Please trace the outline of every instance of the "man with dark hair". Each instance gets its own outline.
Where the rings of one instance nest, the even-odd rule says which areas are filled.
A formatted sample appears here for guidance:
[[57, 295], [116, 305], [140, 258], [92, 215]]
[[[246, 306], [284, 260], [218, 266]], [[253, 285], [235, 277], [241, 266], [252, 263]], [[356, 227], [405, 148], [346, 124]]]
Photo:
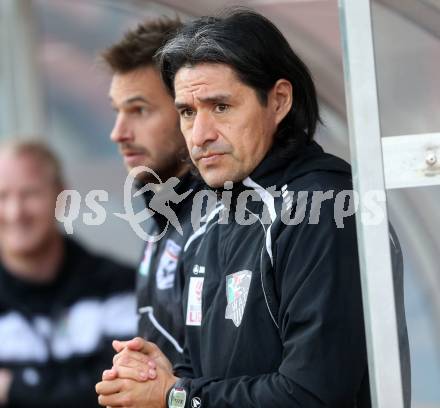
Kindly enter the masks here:
[[[254, 12], [239, 10], [218, 18], [204, 17], [188, 24], [163, 47], [158, 58], [164, 81], [174, 96], [183, 132], [192, 160], [207, 184], [221, 196], [221, 204], [206, 225], [189, 240], [184, 257], [185, 276], [184, 305], [186, 329], [185, 362], [172, 368], [156, 346], [138, 339], [121, 345], [125, 348], [114, 358], [114, 368], [124, 380], [116, 381], [107, 376], [97, 387], [100, 405], [136, 407], [202, 408], [251, 407], [318, 407], [351, 408], [369, 407], [368, 372], [354, 214], [346, 213], [353, 196], [350, 168], [346, 162], [324, 152], [313, 138], [319, 115], [315, 88], [307, 68], [294, 52], [278, 29], [264, 17]], [[155, 379], [146, 380], [139, 376], [147, 355], [150, 367], [154, 367]], [[405, 326], [402, 331], [402, 343], [407, 343]]]
[[93, 387], [113, 354], [111, 342], [116, 335], [130, 340], [136, 332], [134, 281], [134, 270], [103, 257], [91, 253], [73, 239], [62, 236], [55, 218], [57, 197], [64, 187], [60, 164], [49, 148], [40, 142], [18, 140], [0, 144], [0, 403], [2, 407], [52, 408], [65, 407], [97, 408], [97, 402]]
[[[178, 273], [182, 249], [191, 230], [190, 217], [193, 192], [182, 200], [169, 204], [174, 214], [171, 220], [157, 210], [158, 197], [150, 187], [155, 184], [164, 187], [170, 177], [179, 177], [180, 181], [175, 188], [176, 194], [189, 191], [195, 192], [200, 184], [189, 172], [188, 155], [184, 139], [179, 128], [179, 119], [171, 96], [164, 85], [152, 57], [160, 47], [164, 45], [168, 37], [182, 25], [178, 19], [162, 18], [143, 22], [137, 28], [126, 33], [121, 41], [113, 45], [102, 53], [102, 58], [113, 73], [110, 91], [110, 99], [117, 116], [111, 135], [111, 140], [118, 145], [128, 171], [140, 166], [148, 167], [137, 175], [138, 189], [142, 189], [147, 207], [151, 210], [153, 216], [148, 220], [147, 227], [151, 242], [147, 242], [137, 277], [137, 290], [139, 318], [139, 335], [157, 344], [172, 362], [176, 362], [183, 350], [182, 278]], [[175, 218], [179, 220], [182, 229], [176, 228]], [[152, 242], [163, 233], [163, 237], [156, 242]]]

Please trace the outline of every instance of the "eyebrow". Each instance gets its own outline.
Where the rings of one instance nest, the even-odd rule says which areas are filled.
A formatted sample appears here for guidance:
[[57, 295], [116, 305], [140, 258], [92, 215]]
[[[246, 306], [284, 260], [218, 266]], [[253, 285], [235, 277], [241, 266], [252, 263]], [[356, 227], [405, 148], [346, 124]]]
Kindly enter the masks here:
[[[209, 103], [213, 104], [218, 103], [226, 103], [230, 101], [233, 95], [229, 94], [216, 94], [211, 96], [203, 97], [197, 97], [198, 100], [203, 103]], [[190, 107], [190, 105], [184, 102], [180, 102], [176, 100], [175, 103], [175, 107], [178, 109], [186, 108]]]
[[[129, 98], [122, 103], [122, 106], [125, 106], [130, 105], [137, 102], [146, 103], [144, 104], [149, 104], [149, 103], [144, 97], [140, 96], [135, 96], [130, 98]], [[113, 106], [115, 105], [114, 100], [110, 97], [111, 102]]]

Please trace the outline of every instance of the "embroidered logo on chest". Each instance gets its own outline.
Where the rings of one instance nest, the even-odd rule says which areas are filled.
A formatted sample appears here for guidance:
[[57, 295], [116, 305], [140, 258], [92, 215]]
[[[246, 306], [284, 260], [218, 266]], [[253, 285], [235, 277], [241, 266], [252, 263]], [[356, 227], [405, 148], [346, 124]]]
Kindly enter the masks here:
[[252, 275], [252, 271], [244, 270], [226, 276], [226, 289], [227, 305], [224, 318], [233, 320], [234, 326], [239, 327], [240, 326], [243, 316], [246, 303], [248, 296]]

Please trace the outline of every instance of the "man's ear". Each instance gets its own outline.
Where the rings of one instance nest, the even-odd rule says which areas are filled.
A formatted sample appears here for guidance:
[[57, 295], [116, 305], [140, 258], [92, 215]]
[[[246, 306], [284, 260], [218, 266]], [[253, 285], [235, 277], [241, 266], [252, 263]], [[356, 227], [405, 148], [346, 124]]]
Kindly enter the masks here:
[[270, 92], [269, 99], [270, 97], [270, 102], [273, 107], [274, 118], [277, 126], [283, 120], [290, 110], [292, 106], [293, 100], [293, 90], [292, 85], [289, 80], [283, 79], [279, 79], [275, 84]]

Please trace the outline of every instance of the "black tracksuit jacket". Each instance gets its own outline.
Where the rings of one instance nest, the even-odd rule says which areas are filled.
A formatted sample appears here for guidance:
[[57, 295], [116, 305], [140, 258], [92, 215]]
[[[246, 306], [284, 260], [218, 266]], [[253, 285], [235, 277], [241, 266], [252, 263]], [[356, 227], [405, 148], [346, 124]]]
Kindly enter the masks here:
[[[188, 172], [180, 181], [174, 190], [180, 195], [192, 191], [185, 199], [177, 204], [171, 202], [167, 203], [175, 213], [182, 228], [183, 234], [179, 233], [171, 224], [167, 225], [167, 218], [156, 212], [147, 220], [145, 228], [149, 236], [156, 236], [167, 228], [162, 238], [157, 242], [147, 242], [137, 275], [137, 299], [139, 318], [138, 332], [140, 336], [158, 345], [170, 360], [175, 363], [180, 359], [183, 351], [184, 335], [182, 309], [183, 276], [181, 272], [181, 257], [186, 240], [192, 232], [191, 217], [191, 212], [194, 195], [201, 189], [202, 182]], [[147, 209], [154, 194], [149, 190], [144, 193], [144, 198]]]
[[95, 384], [101, 380], [103, 370], [111, 368], [114, 351], [111, 345], [113, 339], [130, 339], [136, 334], [135, 287], [135, 270], [108, 259], [91, 253], [70, 238], [66, 238], [64, 259], [55, 280], [46, 284], [34, 284], [15, 277], [0, 264], [0, 368], [12, 370], [13, 380], [9, 395], [8, 408], [98, 408]]
[[[184, 267], [187, 273], [184, 295], [184, 309], [186, 325], [185, 362], [175, 367], [176, 374], [185, 380], [189, 391], [186, 407], [200, 403], [202, 408], [262, 408], [369, 407], [368, 375], [355, 220], [354, 215], [343, 219], [343, 229], [335, 222], [335, 198], [323, 201], [319, 210], [311, 204], [313, 193], [333, 190], [334, 196], [344, 190], [352, 190], [350, 167], [345, 161], [323, 152], [316, 143], [311, 143], [297, 159], [283, 158], [271, 151], [251, 175], [233, 188], [231, 206], [225, 194], [211, 220], [191, 239], [184, 255]], [[244, 190], [251, 191], [252, 197], [248, 199], [245, 219], [256, 221], [249, 225], [239, 225], [234, 219], [243, 216], [236, 200]], [[304, 220], [288, 226], [279, 220], [289, 212], [293, 208], [291, 218], [305, 208]], [[273, 199], [264, 190], [273, 186], [285, 196]], [[403, 315], [401, 331], [401, 339], [408, 353], [406, 327]], [[201, 323], [197, 326], [197, 300], [201, 300]], [[297, 200], [299, 191], [309, 193], [304, 201]], [[403, 288], [399, 287], [401, 309], [403, 314]], [[270, 217], [267, 223], [257, 221]]]

